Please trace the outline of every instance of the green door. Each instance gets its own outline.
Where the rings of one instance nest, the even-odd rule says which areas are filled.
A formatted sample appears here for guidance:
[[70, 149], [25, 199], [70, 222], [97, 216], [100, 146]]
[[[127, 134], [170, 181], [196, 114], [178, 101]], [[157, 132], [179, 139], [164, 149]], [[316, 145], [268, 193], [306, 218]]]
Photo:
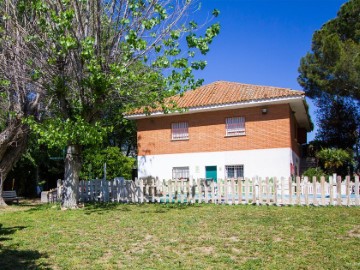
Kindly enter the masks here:
[[214, 179], [215, 182], [217, 182], [217, 167], [215, 166], [207, 166], [205, 167], [206, 171], [206, 179]]

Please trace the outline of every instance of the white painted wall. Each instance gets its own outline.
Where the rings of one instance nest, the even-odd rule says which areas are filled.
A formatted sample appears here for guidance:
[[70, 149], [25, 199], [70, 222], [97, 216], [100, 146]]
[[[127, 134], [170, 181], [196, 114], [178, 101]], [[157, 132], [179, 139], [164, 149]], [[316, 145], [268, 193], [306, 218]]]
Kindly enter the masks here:
[[221, 179], [225, 177], [225, 165], [244, 165], [244, 176], [249, 178], [257, 176], [262, 177], [290, 177], [290, 163], [295, 163], [299, 159], [291, 148], [276, 148], [274, 149], [250, 150], [237, 151], [215, 152], [188, 153], [182, 154], [174, 154], [138, 156], [138, 177], [149, 177], [147, 176], [157, 177], [160, 179], [172, 179], [172, 167], [179, 167], [188, 166], [190, 171], [190, 177], [197, 178], [205, 178], [205, 166], [217, 166], [217, 176]]

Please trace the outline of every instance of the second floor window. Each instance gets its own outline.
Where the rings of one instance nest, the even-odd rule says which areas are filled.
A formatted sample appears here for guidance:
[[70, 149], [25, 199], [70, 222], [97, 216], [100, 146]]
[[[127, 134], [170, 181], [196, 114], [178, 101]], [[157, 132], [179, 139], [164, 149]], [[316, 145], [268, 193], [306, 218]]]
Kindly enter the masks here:
[[189, 139], [188, 127], [188, 123], [186, 122], [179, 122], [175, 123], [172, 123], [171, 127], [172, 139], [173, 140], [185, 140]]
[[233, 117], [229, 118], [226, 118], [226, 136], [236, 136], [245, 135], [245, 117]]

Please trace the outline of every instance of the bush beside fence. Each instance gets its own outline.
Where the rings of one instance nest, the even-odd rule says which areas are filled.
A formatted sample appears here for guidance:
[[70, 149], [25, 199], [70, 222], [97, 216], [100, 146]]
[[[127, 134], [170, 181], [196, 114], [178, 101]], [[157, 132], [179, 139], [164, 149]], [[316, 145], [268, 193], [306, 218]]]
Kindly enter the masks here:
[[286, 179], [280, 178], [227, 179], [216, 182], [204, 179], [192, 179], [186, 180], [176, 179], [165, 181], [152, 178], [138, 179], [134, 181], [121, 178], [116, 178], [113, 180], [98, 180], [80, 181], [79, 186], [79, 202], [90, 202], [94, 201], [103, 202], [136, 203], [144, 203], [148, 202], [159, 203], [208, 203], [221, 204], [296, 205], [307, 205], [324, 206], [328, 205], [347, 206], [360, 206], [359, 189], [359, 176], [356, 176], [352, 179], [348, 176], [343, 179], [339, 176], [330, 176], [327, 180], [324, 176], [317, 180], [315, 176], [311, 181], [306, 177], [299, 177]]

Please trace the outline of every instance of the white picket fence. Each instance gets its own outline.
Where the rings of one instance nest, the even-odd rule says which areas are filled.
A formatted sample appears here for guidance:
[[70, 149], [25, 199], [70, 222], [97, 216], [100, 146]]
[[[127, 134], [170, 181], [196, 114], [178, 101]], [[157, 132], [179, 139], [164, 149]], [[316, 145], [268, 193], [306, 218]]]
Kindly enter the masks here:
[[286, 179], [284, 178], [279, 179], [275, 178], [230, 179], [220, 180], [216, 182], [203, 179], [177, 180], [161, 181], [157, 179], [150, 178], [146, 179], [126, 180], [122, 178], [117, 178], [113, 180], [98, 180], [80, 181], [79, 186], [79, 202], [90, 202], [94, 201], [105, 202], [140, 203], [150, 202], [157, 203], [205, 203], [224, 204], [291, 205], [310, 205], [323, 206], [327, 205], [348, 206], [360, 206], [359, 189], [359, 176], [353, 177], [353, 182], [348, 175], [345, 179], [330, 176], [327, 180], [323, 177], [311, 181], [306, 177], [301, 178], [299, 177]]

